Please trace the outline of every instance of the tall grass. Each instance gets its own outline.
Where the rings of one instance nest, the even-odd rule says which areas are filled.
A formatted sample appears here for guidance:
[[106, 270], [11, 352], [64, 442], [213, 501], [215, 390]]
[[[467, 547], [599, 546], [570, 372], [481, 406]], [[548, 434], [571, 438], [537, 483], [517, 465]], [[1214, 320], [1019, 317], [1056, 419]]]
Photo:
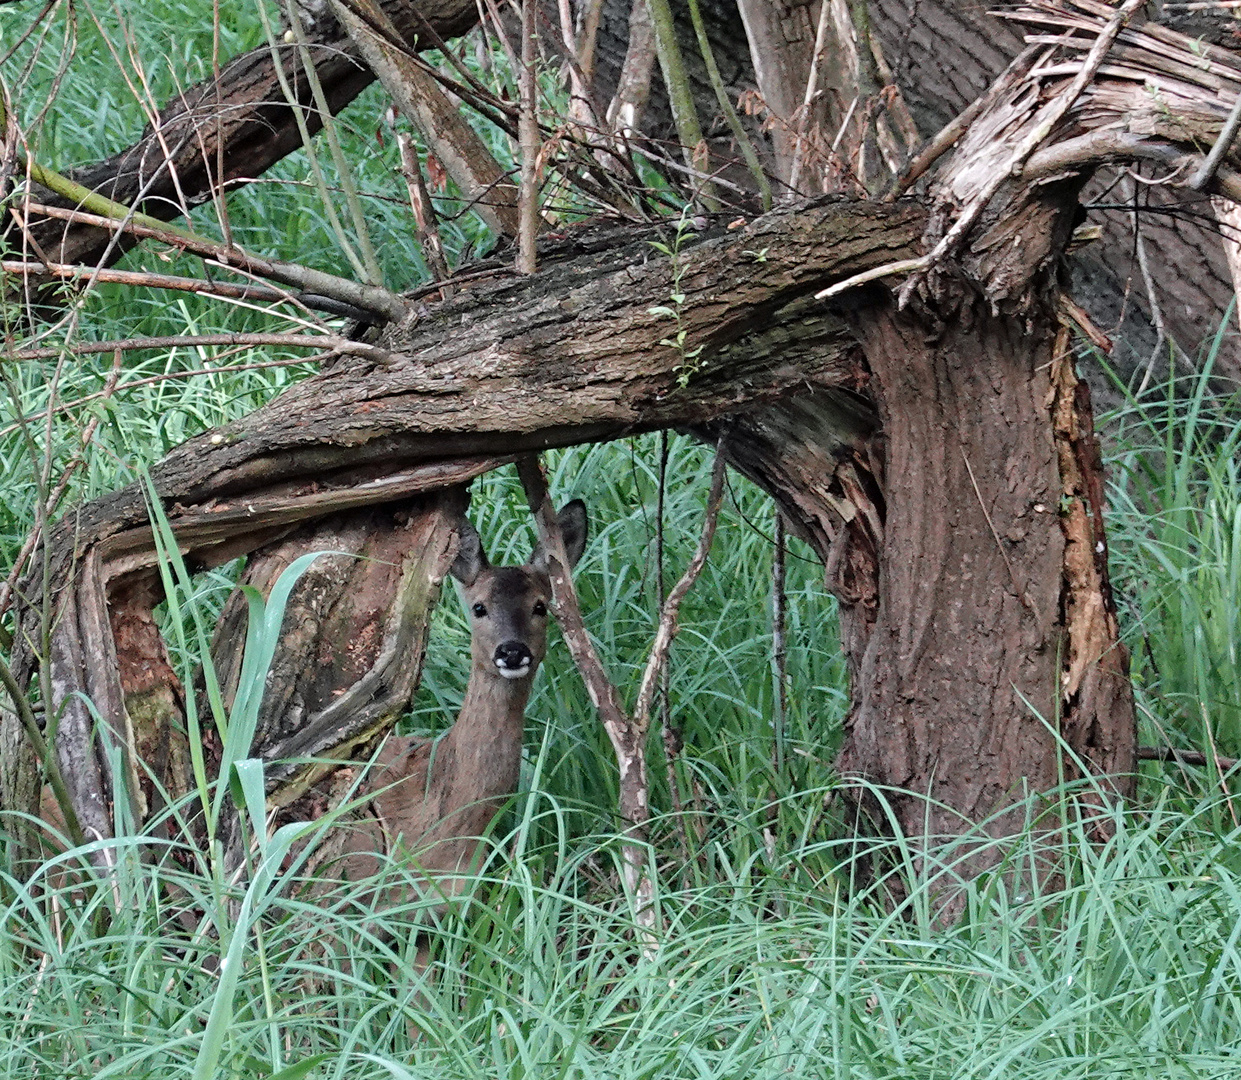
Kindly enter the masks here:
[[[1212, 833], [1210, 805], [1186, 814], [1176, 793], [1142, 812], [1111, 811], [1114, 837], [1100, 847], [1081, 823], [1057, 887], [1020, 886], [1002, 875], [972, 883], [964, 918], [947, 928], [927, 916], [934, 903], [909, 866], [902, 869], [912, 886], [903, 908], [889, 912], [879, 898], [843, 888], [845, 847], [815, 839], [740, 860], [728, 857], [750, 825], [727, 817], [716, 822], [713, 880], [682, 886], [668, 873], [657, 899], [666, 930], [654, 951], [637, 944], [628, 909], [613, 898], [615, 837], [571, 834], [555, 803], [541, 796], [526, 802], [516, 831], [497, 838], [492, 858], [461, 907], [437, 919], [427, 911], [367, 912], [357, 889], [314, 904], [278, 895], [287, 882], [258, 875], [213, 897], [200, 881], [142, 862], [140, 839], [119, 844], [117, 870], [106, 887], [34, 897], [28, 883], [7, 881], [12, 899], [0, 912], [0, 1077], [287, 1076], [300, 1063], [312, 1077], [779, 1077], [792, 1075], [882, 1077], [1232, 1076], [1241, 1032], [1241, 949], [1238, 945], [1237, 833]], [[181, 885], [211, 920], [239, 902], [241, 914], [227, 949], [210, 933], [176, 924], [168, 886]], [[788, 816], [808, 821], [819, 813], [822, 789], [791, 798]], [[1014, 862], [1041, 859], [1040, 841], [1028, 834], [1007, 842]], [[432, 929], [428, 964], [416, 963], [415, 918]], [[227, 993], [230, 1023], [212, 1026]], [[556, 835], [558, 843], [533, 845], [535, 831]], [[539, 831], [525, 828], [535, 813], [545, 818]]]
[[[692, 820], [688, 855], [671, 816], [657, 817], [660, 947], [644, 950], [618, 885], [614, 766], [561, 645], [552, 647], [531, 706], [522, 789], [493, 835], [490, 858], [463, 902], [439, 916], [422, 901], [377, 914], [368, 908], [375, 881], [310, 900], [292, 869], [261, 860], [233, 881], [151, 858], [153, 838], [128, 835], [115, 842], [117, 872], [98, 886], [60, 884], [51, 864], [29, 880], [4, 877], [0, 937], [0, 1077], [147, 1076], [335, 1077], [896, 1077], [1232, 1076], [1241, 1042], [1241, 867], [1226, 798], [1147, 777], [1140, 806], [1106, 809], [1111, 838], [1100, 846], [1095, 823], [1081, 821], [1056, 853], [1034, 832], [1004, 840], [1009, 868], [1060, 858], [1058, 879], [996, 873], [968, 884], [963, 917], [951, 927], [935, 921], [937, 887], [894, 846], [886, 854], [905, 883], [903, 905], [891, 911], [886, 892], [849, 888], [854, 847], [834, 837], [825, 816], [830, 761], [845, 703], [841, 664], [821, 632], [833, 617], [815, 566], [794, 546], [789, 587], [792, 631], [788, 773], [776, 774], [771, 759], [769, 638], [770, 508], [754, 489], [735, 481], [713, 560], [683, 612], [684, 630], [674, 649], [672, 717], [686, 735], [679, 782]], [[649, 439], [556, 454], [551, 479], [561, 498], [586, 497], [596, 532], [577, 576], [588, 617], [620, 685], [632, 691], [653, 624], [653, 535], [657, 443]], [[430, 732], [448, 721], [464, 687], [466, 628], [450, 597], [439, 609], [423, 689], [409, 725]], [[665, 539], [671, 577], [696, 539], [707, 450], [672, 440]], [[473, 514], [495, 560], [522, 560], [533, 538], [514, 478], [501, 472], [477, 486]], [[1130, 593], [1136, 571], [1157, 574], [1146, 518], [1115, 516], [1117, 562]], [[1154, 605], [1142, 625], [1155, 633], [1167, 604]], [[385, 881], [408, 879], [408, 869], [386, 866]], [[1166, 707], [1153, 683], [1145, 692], [1155, 711]], [[170, 842], [188, 855], [190, 837]]]
[[[821, 567], [792, 541], [787, 588], [790, 699], [781, 764], [773, 755], [770, 598], [772, 509], [762, 493], [733, 477], [711, 560], [683, 608], [671, 663], [669, 716], [685, 742], [672, 774], [685, 815], [675, 818], [665, 769], [652, 768], [660, 944], [644, 948], [619, 885], [615, 769], [610, 749], [562, 646], [554, 641], [531, 701], [520, 790], [492, 833], [489, 859], [463, 901], [441, 914], [426, 900], [378, 913], [369, 908], [378, 884], [411, 881], [406, 866], [326, 895], [308, 892], [298, 867], [333, 822], [265, 837], [259, 765], [246, 759], [243, 715], [203, 717], [227, 733], [231, 804], [243, 808], [254, 845], [249, 863], [233, 870], [190, 824], [196, 805], [227, 813], [225, 794], [199, 771], [195, 802], [169, 808], [166, 834], [117, 825], [108, 878], [97, 879], [86, 850], [66, 852], [30, 873], [0, 870], [0, 1080], [56, 1077], [487, 1078], [889, 1078], [1232, 1077], [1241, 1044], [1241, 879], [1232, 795], [1194, 775], [1151, 767], [1135, 806], [1102, 808], [1107, 823], [1080, 821], [1054, 852], [1037, 833], [961, 841], [1003, 844], [1006, 870], [964, 884], [963, 916], [949, 927], [934, 917], [944, 876], [930, 880], [897, 839], [882, 855], [902, 887], [855, 887], [856, 846], [833, 832], [831, 764], [847, 707], [847, 687]], [[1241, 686], [1236, 651], [1241, 582], [1241, 513], [1236, 422], [1203, 383], [1133, 402], [1115, 421], [1112, 550], [1149, 740], [1236, 754], [1241, 750]], [[44, 454], [55, 477], [79, 452], [82, 425], [101, 422], [66, 499], [112, 490], [185, 437], [251, 410], [302, 373], [291, 367], [181, 377], [215, 361], [201, 349], [126, 354], [121, 393], [101, 398], [111, 358], [10, 365], [0, 411], [0, 568], [7, 570], [33, 523]], [[88, 53], [129, 36], [157, 101], [207, 72], [212, 3], [62, 6], [17, 58], [16, 109], [24, 124], [56, 96], [30, 150], [62, 170], [132, 141], [144, 120], [120, 78], [101, 78]], [[551, 454], [553, 490], [588, 501], [593, 537], [576, 575], [589, 627], [622, 691], [632, 697], [655, 624], [658, 440], [651, 437]], [[286, 327], [283, 315], [150, 291], [101, 288], [72, 302], [55, 341]], [[299, 155], [229, 199], [232, 235], [258, 251], [348, 273]], [[338, 121], [392, 287], [413, 285], [421, 274], [391, 144], [375, 137], [381, 104], [376, 92]], [[452, 721], [467, 679], [468, 627], [450, 595], [437, 609], [421, 691], [404, 728], [433, 734]], [[708, 450], [674, 437], [667, 466], [664, 575], [671, 582], [690, 555], [701, 519]], [[516, 478], [502, 471], [478, 482], [472, 514], [494, 561], [522, 562], [534, 538]], [[187, 686], [227, 573], [189, 581], [173, 573], [165, 625]], [[220, 4], [223, 55], [262, 43], [257, 21]], [[444, 225], [451, 254], [487, 242], [483, 228], [469, 216]], [[125, 264], [181, 273], [180, 258], [142, 245]], [[0, 9], [5, 41], [24, 12], [8, 4]], [[22, 311], [0, 311], [6, 333], [22, 331]], [[207, 204], [193, 218], [205, 233], [218, 227]], [[1056, 878], [1018, 872], [1055, 859]], [[10, 426], [28, 418], [36, 449]], [[234, 364], [276, 358], [268, 351], [235, 356]], [[0, 847], [22, 823], [0, 821]], [[648, 751], [657, 767], [664, 749], [654, 734]], [[261, 662], [246, 683], [261, 692]]]
[[1134, 671], [1151, 741], [1233, 757], [1241, 756], [1241, 459], [1241, 432], [1236, 397], [1220, 397], [1211, 377], [1218, 338], [1201, 375], [1168, 383], [1140, 401], [1132, 398], [1116, 417], [1109, 521], [1122, 540], [1113, 544], [1113, 564], [1128, 618], [1127, 634], [1135, 658]]

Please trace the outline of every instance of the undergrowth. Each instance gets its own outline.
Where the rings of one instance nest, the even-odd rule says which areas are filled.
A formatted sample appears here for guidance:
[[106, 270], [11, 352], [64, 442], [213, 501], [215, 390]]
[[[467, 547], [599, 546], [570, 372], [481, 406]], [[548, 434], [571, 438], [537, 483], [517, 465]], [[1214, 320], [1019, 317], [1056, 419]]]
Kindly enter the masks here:
[[[734, 478], [712, 561], [685, 606], [673, 660], [671, 714], [686, 743], [675, 773], [686, 816], [674, 818], [662, 768], [653, 768], [660, 938], [645, 948], [619, 884], [612, 756], [560, 643], [554, 641], [531, 703], [521, 790], [492, 836], [491, 857], [463, 902], [439, 916], [424, 901], [376, 914], [366, 906], [374, 881], [311, 902], [282, 852], [231, 881], [180, 838], [123, 835], [113, 846], [116, 869], [99, 885], [56, 883], [56, 864], [3, 880], [0, 939], [0, 1077], [149, 1076], [332, 1077], [959, 1077], [1232, 1076], [1241, 1037], [1241, 897], [1233, 798], [1203, 770], [1147, 765], [1138, 802], [1074, 824], [1053, 850], [1035, 830], [1003, 841], [1004, 869], [963, 885], [953, 879], [951, 861], [977, 853], [969, 837], [941, 855], [936, 873], [918, 859], [914, 840], [863, 853], [890, 876], [865, 887], [854, 872], [861, 852], [832, 822], [830, 764], [846, 705], [844, 668], [822, 627], [834, 618], [816, 564], [794, 542], [788, 578], [790, 701], [784, 770], [772, 764], [769, 507], [759, 492]], [[1139, 609], [1129, 637], [1171, 638], [1178, 611], [1217, 611], [1214, 593], [1180, 595], [1220, 578], [1224, 530], [1196, 529], [1195, 572], [1144, 596], [1186, 541], [1160, 531], [1161, 522], [1211, 523], [1233, 473], [1205, 452], [1232, 437], [1194, 442], [1199, 460], [1180, 488], [1155, 485], [1190, 430], [1184, 408], [1129, 412], [1118, 445], [1111, 525], [1118, 584]], [[559, 498], [586, 497], [594, 533], [577, 577], [588, 621], [620, 686], [632, 690], [653, 626], [657, 437], [555, 454], [550, 477]], [[439, 607], [421, 693], [406, 727], [432, 733], [449, 721], [464, 689], [467, 630], [454, 597]], [[670, 577], [695, 543], [708, 450], [673, 438], [667, 468], [665, 540]], [[498, 472], [476, 486], [472, 514], [495, 561], [523, 560], [533, 537], [515, 478]], [[1201, 746], [1201, 731], [1170, 666], [1142, 675], [1141, 702], [1159, 728]], [[194, 659], [191, 611], [169, 613], [169, 631], [187, 664]], [[953, 889], [964, 915], [952, 924], [934, 914]], [[1140, 432], [1161, 432], [1160, 459], [1136, 441]], [[186, 604], [211, 602], [197, 580], [184, 589]], [[1164, 518], [1142, 509], [1158, 496]]]

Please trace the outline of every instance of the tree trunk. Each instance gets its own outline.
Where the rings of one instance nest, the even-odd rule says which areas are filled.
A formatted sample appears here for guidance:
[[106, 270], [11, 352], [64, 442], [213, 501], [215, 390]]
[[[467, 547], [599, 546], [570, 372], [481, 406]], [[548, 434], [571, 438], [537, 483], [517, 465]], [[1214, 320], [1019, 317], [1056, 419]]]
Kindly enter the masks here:
[[[864, 640], [838, 769], [882, 786], [901, 828], [934, 844], [1003, 809], [1024, 794], [1053, 788], [1060, 777], [1077, 775], [1070, 751], [1126, 791], [1134, 763], [1134, 724], [1125, 660], [1111, 620], [1109, 641], [1091, 644], [1073, 610], [1088, 607], [1110, 618], [1113, 611], [1105, 579], [1075, 572], [1076, 488], [1083, 476], [1066, 477], [1053, 420], [1066, 391], [1079, 433], [1093, 443], [1088, 403], [1077, 398], [1075, 385], [1057, 385], [1064, 357], [1054, 363], [1055, 326], [1044, 317], [1033, 323], [976, 310], [942, 326], [930, 344], [923, 319], [877, 309], [858, 320], [873, 379], [870, 385], [882, 419], [881, 453], [886, 519], [877, 565], [880, 599], [873, 627], [845, 633], [848, 641]], [[1092, 689], [1084, 694], [1071, 658], [1080, 653], [1091, 669]], [[993, 833], [1011, 832], [1020, 821], [1000, 815], [988, 825]], [[1086, 484], [1101, 483], [1098, 454], [1091, 456]], [[1091, 568], [1106, 561], [1091, 536], [1088, 548]]]

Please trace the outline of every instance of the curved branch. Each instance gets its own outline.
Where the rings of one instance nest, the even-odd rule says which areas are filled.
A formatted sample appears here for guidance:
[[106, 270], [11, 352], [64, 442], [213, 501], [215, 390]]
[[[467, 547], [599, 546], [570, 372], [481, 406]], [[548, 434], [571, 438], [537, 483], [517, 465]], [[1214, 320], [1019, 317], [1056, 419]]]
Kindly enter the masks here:
[[[108, 159], [70, 174], [73, 181], [118, 203], [132, 205], [142, 192], [145, 212], [165, 221], [184, 213], [180, 197], [195, 205], [223, 187], [244, 184], [302, 145], [294, 114], [281, 93], [271, 49], [266, 45], [232, 59], [219, 74], [181, 92], [162, 109], [155, 123], [135, 144]], [[337, 113], [375, 79], [334, 19], [325, 13], [304, 30], [330, 110]], [[467, 32], [478, 20], [475, 0], [384, 0], [382, 6], [406, 41], [415, 42], [428, 24], [441, 39]], [[36, 240], [51, 259], [62, 262], [96, 264], [107, 250], [109, 262], [116, 260], [131, 243], [111, 244], [111, 236], [92, 227], [44, 221], [36, 225]], [[300, 98], [310, 103], [310, 92], [300, 65], [289, 64], [290, 78]], [[316, 110], [309, 107], [307, 118], [312, 134], [322, 126]], [[168, 162], [162, 146], [175, 146], [175, 161]], [[76, 204], [66, 199], [43, 199], [71, 209]], [[217, 174], [217, 162], [223, 162], [223, 174]]]

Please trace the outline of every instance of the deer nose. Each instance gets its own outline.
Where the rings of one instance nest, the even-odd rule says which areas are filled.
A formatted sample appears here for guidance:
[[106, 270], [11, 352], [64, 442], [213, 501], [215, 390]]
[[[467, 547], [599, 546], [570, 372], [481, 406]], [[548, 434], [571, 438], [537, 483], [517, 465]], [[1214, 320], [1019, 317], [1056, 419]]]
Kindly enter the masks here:
[[531, 668], [533, 659], [531, 651], [525, 643], [518, 641], [509, 641], [501, 644], [496, 648], [493, 659], [500, 675], [509, 679], [514, 679], [523, 677], [529, 673]]

